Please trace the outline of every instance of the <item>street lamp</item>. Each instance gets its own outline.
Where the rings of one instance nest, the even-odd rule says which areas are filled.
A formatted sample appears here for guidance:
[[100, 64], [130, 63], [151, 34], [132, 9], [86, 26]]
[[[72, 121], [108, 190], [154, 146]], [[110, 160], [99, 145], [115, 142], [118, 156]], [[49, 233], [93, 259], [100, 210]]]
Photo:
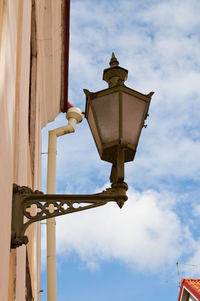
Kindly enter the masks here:
[[108, 84], [108, 88], [94, 93], [84, 89], [86, 96], [86, 116], [96, 144], [101, 159], [113, 163], [113, 168], [117, 168], [116, 174], [112, 174], [114, 183], [115, 182], [123, 181], [123, 167], [125, 162], [133, 161], [135, 155], [140, 135], [146, 119], [148, 115], [148, 110], [153, 92], [146, 95], [129, 88], [124, 85], [124, 81], [127, 79], [128, 71], [120, 66], [113, 52], [110, 62], [110, 67], [104, 70], [103, 74], [103, 78]]
[[[39, 191], [34, 191], [25, 186], [21, 187], [14, 183], [13, 190], [12, 222], [11, 247], [15, 248], [27, 243], [28, 239], [25, 233], [28, 226], [33, 223], [42, 220], [104, 205], [110, 202], [116, 202], [121, 208], [127, 199], [126, 191], [128, 187], [124, 180], [124, 163], [133, 160], [135, 155], [141, 131], [148, 114], [148, 110], [153, 92], [146, 95], [124, 86], [124, 82], [127, 78], [128, 71], [120, 66], [113, 52], [110, 62], [110, 67], [104, 70], [103, 79], [108, 83], [109, 88], [94, 93], [85, 89], [86, 99], [86, 110], [85, 114], [91, 130], [101, 159], [106, 161], [112, 163], [111, 176], [110, 175], [111, 187], [97, 194], [85, 195], [72, 195], [44, 194]], [[35, 214], [30, 213], [30, 209], [33, 204], [37, 207]], [[50, 210], [52, 204], [55, 210]]]

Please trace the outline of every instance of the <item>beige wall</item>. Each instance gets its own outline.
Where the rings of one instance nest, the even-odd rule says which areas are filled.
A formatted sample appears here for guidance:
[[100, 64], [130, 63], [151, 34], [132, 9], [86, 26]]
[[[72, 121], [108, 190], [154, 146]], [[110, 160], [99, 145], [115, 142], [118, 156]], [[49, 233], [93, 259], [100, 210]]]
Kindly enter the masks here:
[[1, 198], [0, 196], [1, 209], [3, 213], [0, 222], [0, 227], [1, 231], [0, 242], [1, 247], [0, 250], [1, 262], [0, 285], [0, 300], [7, 300], [8, 289], [9, 269], [10, 242], [11, 208], [12, 185], [13, 179], [13, 154], [14, 142], [13, 135], [14, 123], [15, 101], [16, 75], [16, 53], [13, 53], [13, 49], [17, 49], [17, 30], [10, 30], [17, 27], [17, 16], [18, 8], [17, 1], [11, 1], [4, 4], [3, 11], [2, 30], [0, 54], [0, 127], [1, 131], [0, 148], [0, 163], [1, 169], [0, 176]]
[[[0, 252], [1, 260], [0, 283], [0, 300], [12, 300], [21, 301], [25, 300], [25, 287], [26, 247], [24, 246], [10, 252], [11, 211], [12, 189], [13, 182], [22, 185], [27, 185], [31, 188], [32, 182], [30, 171], [30, 155], [28, 130], [29, 90], [30, 58], [31, 9], [32, 5], [31, 0], [6, 0], [1, 13], [3, 17], [0, 24], [1, 26], [0, 71], [0, 128], [1, 132], [0, 147], [0, 164], [1, 168], [0, 177], [1, 196], [0, 201], [3, 212], [0, 222], [1, 231], [0, 242], [1, 247]], [[40, 284], [39, 285], [40, 274], [38, 271], [38, 259], [40, 255], [38, 248], [38, 225], [34, 225], [29, 232], [29, 236], [32, 236], [31, 243], [28, 248], [29, 252], [28, 256], [30, 263], [32, 287], [35, 295], [35, 300], [39, 300], [39, 296]], [[38, 175], [40, 172], [40, 156], [37, 151], [35, 171]], [[40, 146], [40, 126], [37, 126], [36, 145], [39, 152]], [[39, 176], [37, 180], [35, 186], [39, 187]], [[40, 123], [38, 116], [38, 122]]]
[[44, 126], [48, 122], [53, 121], [56, 116], [60, 113], [61, 88], [61, 80], [62, 58], [61, 60], [63, 43], [62, 38], [63, 27], [62, 16], [61, 12], [63, 4], [65, 0], [41, 0], [35, 2], [36, 6], [37, 39], [38, 37], [37, 45], [38, 57], [37, 55], [38, 65], [37, 69], [38, 87], [38, 96], [42, 103], [41, 110], [41, 126]]
[[[41, 167], [41, 127], [55, 118], [60, 111], [61, 87], [61, 73], [62, 65], [61, 56], [63, 24], [61, 10], [64, 0], [0, 0], [0, 131], [1, 135], [0, 144], [0, 185], [1, 189], [0, 204], [1, 211], [0, 226], [1, 231], [0, 240], [0, 256], [1, 260], [0, 279], [0, 301], [25, 301], [26, 251], [28, 249], [28, 257], [34, 301], [40, 301], [40, 224], [36, 223], [30, 226], [27, 232], [29, 239], [29, 244], [10, 251], [12, 196], [12, 187], [14, 183], [31, 187], [35, 189], [40, 189]], [[31, 133], [29, 138], [29, 106], [30, 90], [31, 92]], [[33, 15], [34, 8], [36, 13]]]

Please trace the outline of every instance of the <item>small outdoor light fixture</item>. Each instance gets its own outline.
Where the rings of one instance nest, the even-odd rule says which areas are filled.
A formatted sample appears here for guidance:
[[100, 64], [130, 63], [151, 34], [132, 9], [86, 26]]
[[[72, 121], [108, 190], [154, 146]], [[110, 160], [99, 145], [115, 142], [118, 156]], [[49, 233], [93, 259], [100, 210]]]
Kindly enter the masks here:
[[[124, 180], [124, 163], [133, 160], [135, 155], [141, 131], [148, 114], [148, 110], [153, 92], [145, 95], [138, 92], [125, 86], [123, 82], [127, 79], [128, 71], [120, 66], [113, 52], [110, 62], [110, 67], [104, 70], [103, 79], [108, 83], [109, 88], [94, 93], [84, 90], [86, 97], [86, 116], [94, 138], [99, 153], [102, 160], [112, 163], [111, 176], [110, 175], [111, 187], [100, 193], [88, 195], [68, 195], [44, 194], [39, 191], [34, 191], [25, 186], [21, 187], [14, 183], [13, 190], [12, 222], [11, 247], [15, 248], [27, 243], [28, 239], [25, 233], [28, 226], [35, 222], [49, 218], [93, 208], [107, 204], [109, 202], [116, 202], [121, 208], [127, 199], [126, 191], [128, 187]], [[54, 205], [54, 211], [50, 210], [51, 204]], [[31, 205], [35, 205], [35, 209], [31, 211]]]
[[[148, 110], [153, 92], [146, 95], [129, 88], [124, 85], [124, 82], [127, 78], [129, 71], [119, 66], [119, 63], [113, 52], [110, 62], [110, 67], [104, 70], [103, 74], [103, 78], [108, 84], [109, 88], [94, 93], [84, 89], [86, 96], [86, 116], [94, 138], [101, 159], [112, 163], [114, 167], [121, 166], [123, 170], [123, 163], [133, 160], [135, 155], [141, 131], [144, 125], [145, 120], [148, 115]], [[118, 168], [118, 177], [116, 180], [118, 181], [120, 176], [120, 172]]]

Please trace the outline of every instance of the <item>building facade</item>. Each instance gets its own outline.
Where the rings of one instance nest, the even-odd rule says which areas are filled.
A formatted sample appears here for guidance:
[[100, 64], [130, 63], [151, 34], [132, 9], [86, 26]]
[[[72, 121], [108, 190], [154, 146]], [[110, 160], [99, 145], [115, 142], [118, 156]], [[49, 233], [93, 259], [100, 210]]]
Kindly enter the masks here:
[[36, 223], [30, 226], [27, 232], [29, 239], [28, 244], [15, 249], [10, 249], [12, 205], [12, 195], [13, 183], [23, 186], [27, 186], [33, 189], [40, 189], [41, 177], [41, 130], [48, 122], [53, 121], [58, 114], [67, 110], [69, 34], [69, 0], [0, 0], [0, 129], [1, 133], [0, 146], [0, 179], [1, 195], [0, 200], [1, 208], [0, 229], [0, 244], [1, 266], [0, 273], [0, 300], [4, 301], [9, 300], [15, 301], [32, 300], [36, 301], [40, 300], [40, 224]]

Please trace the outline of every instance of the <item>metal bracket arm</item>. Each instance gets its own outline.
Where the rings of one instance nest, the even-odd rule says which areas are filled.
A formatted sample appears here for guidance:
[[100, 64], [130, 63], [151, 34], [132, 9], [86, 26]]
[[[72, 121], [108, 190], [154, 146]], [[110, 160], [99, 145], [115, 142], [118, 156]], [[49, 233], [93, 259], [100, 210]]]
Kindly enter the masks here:
[[[46, 219], [93, 208], [105, 205], [109, 202], [117, 202], [120, 208], [122, 207], [127, 198], [126, 192], [128, 188], [127, 184], [123, 182], [112, 184], [111, 188], [96, 194], [86, 195], [64, 195], [44, 194], [39, 191], [35, 191], [25, 186], [20, 187], [16, 184], [13, 185], [13, 195], [12, 218], [11, 248], [15, 248], [28, 243], [28, 239], [25, 232], [29, 225], [35, 222]], [[53, 212], [50, 208], [52, 204], [54, 207]]]

